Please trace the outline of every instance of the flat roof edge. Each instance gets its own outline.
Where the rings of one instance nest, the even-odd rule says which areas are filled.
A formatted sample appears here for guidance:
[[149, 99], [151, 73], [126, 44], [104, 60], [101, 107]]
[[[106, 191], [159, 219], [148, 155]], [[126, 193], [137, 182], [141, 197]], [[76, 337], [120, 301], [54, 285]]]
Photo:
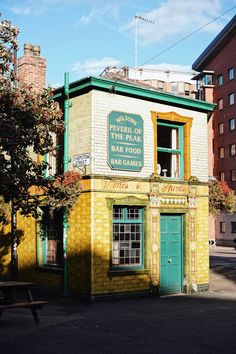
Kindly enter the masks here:
[[[213, 111], [215, 104], [208, 102], [197, 100], [176, 95], [166, 92], [162, 92], [137, 86], [130, 84], [113, 80], [90, 76], [74, 82], [70, 83], [69, 94], [79, 94], [86, 89], [89, 90], [95, 89], [120, 94], [124, 94], [128, 96], [138, 97], [144, 99], [163, 102], [165, 104], [169, 104], [181, 106], [186, 108], [209, 112]], [[54, 98], [58, 99], [63, 96], [64, 86], [54, 90]]]

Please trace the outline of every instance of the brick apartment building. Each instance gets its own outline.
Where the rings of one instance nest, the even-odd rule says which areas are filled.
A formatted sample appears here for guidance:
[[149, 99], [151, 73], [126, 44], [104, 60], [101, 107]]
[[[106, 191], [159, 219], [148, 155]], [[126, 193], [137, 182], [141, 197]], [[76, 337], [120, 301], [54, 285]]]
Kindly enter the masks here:
[[[236, 15], [231, 20], [195, 61], [191, 67], [200, 73], [194, 77], [197, 81], [198, 99], [216, 103], [217, 105], [209, 122], [209, 176], [214, 176], [217, 180], [226, 181], [230, 187], [236, 191], [236, 79], [235, 75], [236, 63]], [[233, 241], [236, 237], [236, 214], [229, 215], [221, 213], [215, 220], [215, 235], [218, 245], [232, 245]]]

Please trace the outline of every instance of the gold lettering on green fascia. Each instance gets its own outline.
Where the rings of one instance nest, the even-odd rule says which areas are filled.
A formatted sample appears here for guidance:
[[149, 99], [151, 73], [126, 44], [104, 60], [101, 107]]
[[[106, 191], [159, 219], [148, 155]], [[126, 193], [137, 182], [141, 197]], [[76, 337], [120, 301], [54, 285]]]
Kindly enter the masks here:
[[113, 111], [109, 114], [108, 119], [108, 163], [111, 168], [116, 169], [126, 170], [133, 171], [140, 171], [143, 166], [144, 151], [143, 142], [143, 138], [144, 134], [143, 129], [143, 120], [141, 116], [136, 114], [131, 114]]

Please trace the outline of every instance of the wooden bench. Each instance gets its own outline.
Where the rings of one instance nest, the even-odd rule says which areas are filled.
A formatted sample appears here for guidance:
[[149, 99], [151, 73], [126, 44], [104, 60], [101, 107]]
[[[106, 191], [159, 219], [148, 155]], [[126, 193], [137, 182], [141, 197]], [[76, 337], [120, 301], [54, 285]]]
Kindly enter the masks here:
[[19, 302], [7, 304], [0, 304], [0, 317], [5, 310], [19, 308], [26, 308], [31, 309], [34, 319], [37, 325], [40, 321], [37, 311], [39, 309], [43, 309], [41, 308], [49, 302], [45, 301], [33, 301], [31, 302]]

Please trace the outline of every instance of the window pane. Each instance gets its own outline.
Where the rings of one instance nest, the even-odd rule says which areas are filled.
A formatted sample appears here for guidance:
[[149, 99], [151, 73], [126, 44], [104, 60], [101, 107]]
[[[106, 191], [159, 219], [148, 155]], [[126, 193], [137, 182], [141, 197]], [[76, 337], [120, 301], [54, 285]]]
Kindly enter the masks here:
[[232, 105], [234, 104], [234, 93], [231, 93], [229, 96], [229, 104]]
[[236, 233], [236, 222], [231, 222], [231, 231], [232, 233]]
[[234, 130], [235, 128], [235, 119], [233, 118], [232, 117], [229, 121], [229, 126], [230, 130]]
[[114, 207], [113, 210], [113, 219], [119, 219], [117, 220], [122, 219], [123, 219], [123, 212], [124, 212], [122, 207]]
[[219, 179], [222, 183], [223, 182], [225, 181], [225, 173], [224, 172], [220, 172]]
[[158, 147], [173, 149], [179, 149], [179, 142], [178, 129], [170, 127], [158, 125], [157, 134], [157, 141]]
[[225, 156], [224, 151], [224, 147], [220, 147], [222, 148], [219, 148], [219, 158], [224, 158], [224, 154]]
[[161, 176], [175, 178], [179, 178], [180, 176], [180, 172], [179, 174], [180, 168], [180, 155], [178, 154], [173, 154], [166, 152], [158, 152], [158, 163], [160, 166], [161, 172]]
[[213, 85], [213, 78], [212, 74], [206, 74], [205, 76], [204, 74], [203, 81], [204, 85]]
[[43, 211], [42, 225], [43, 235], [43, 239], [46, 246], [44, 252], [45, 252], [44, 259], [44, 264], [51, 265], [60, 265], [62, 262], [62, 251], [63, 229], [63, 212], [47, 208], [44, 208]]
[[131, 220], [140, 219], [141, 217], [141, 208], [133, 207], [129, 207], [127, 210], [127, 218]]
[[217, 85], [220, 86], [223, 84], [223, 78], [222, 74], [219, 74], [217, 77]]
[[221, 233], [225, 233], [225, 222], [220, 222], [220, 231]]
[[223, 123], [219, 123], [218, 127], [218, 131], [219, 135], [223, 134], [224, 131], [223, 127], [224, 129]]
[[219, 110], [222, 110], [223, 108], [223, 99], [222, 98], [218, 100], [218, 106]]
[[234, 78], [234, 68], [230, 68], [228, 71], [228, 76], [229, 80], [235, 79]]
[[231, 144], [230, 147], [230, 156], [234, 156], [236, 153], [236, 145], [235, 144]]
[[236, 181], [236, 170], [231, 170], [231, 181]]
[[[124, 215], [125, 217], [124, 222], [120, 223], [113, 223], [113, 236], [112, 259], [112, 266], [142, 266], [142, 247], [143, 227], [142, 212], [142, 208], [138, 207], [124, 207], [122, 208], [125, 212]], [[128, 220], [132, 220], [131, 224]], [[137, 222], [134, 221], [139, 219], [139, 221]], [[118, 208], [114, 207], [113, 210]], [[127, 219], [126, 218], [127, 214]]]

